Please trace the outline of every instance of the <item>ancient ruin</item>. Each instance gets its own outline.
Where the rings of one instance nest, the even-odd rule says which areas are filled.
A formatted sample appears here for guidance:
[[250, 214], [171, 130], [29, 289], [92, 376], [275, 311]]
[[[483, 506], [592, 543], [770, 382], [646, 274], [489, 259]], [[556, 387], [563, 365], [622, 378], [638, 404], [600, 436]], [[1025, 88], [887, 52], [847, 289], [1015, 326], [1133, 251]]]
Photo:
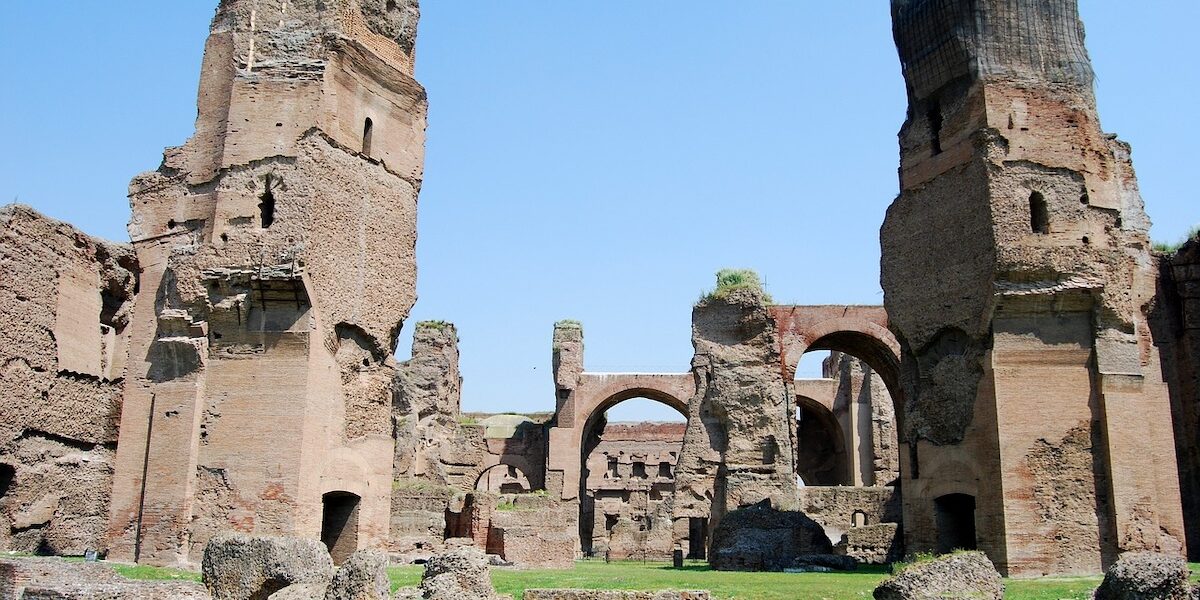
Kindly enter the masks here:
[[[1147, 320], [1156, 278], [1146, 218], [1126, 145], [1101, 131], [1095, 108], [1091, 71], [1075, 0], [982, 2], [971, 11], [952, 2], [893, 1], [894, 28], [911, 104], [901, 134], [900, 195], [890, 208], [881, 231], [883, 287], [890, 325], [901, 345], [901, 381], [905, 407], [901, 436], [909, 446], [901, 461], [906, 549], [943, 551], [956, 547], [983, 549], [1004, 574], [1095, 573], [1129, 550], [1183, 551], [1184, 534], [1169, 401], [1157, 347]], [[1038, 393], [1030, 393], [1030, 378], [1040, 381]]]
[[[1200, 337], [1200, 238], [1169, 255], [1153, 252], [1127, 146], [1100, 129], [1076, 0], [892, 0], [894, 30], [911, 105], [900, 135], [900, 190], [881, 229], [883, 305], [774, 305], [752, 271], [721, 271], [714, 289], [691, 307], [693, 360], [674, 373], [605, 373], [586, 370], [583, 323], [560, 320], [549, 332], [551, 378], [541, 415], [463, 413], [457, 327], [441, 320], [412, 325], [412, 359], [399, 363], [393, 355], [416, 295], [416, 210], [423, 173], [426, 98], [414, 76], [417, 0], [220, 0], [206, 47], [194, 137], [130, 183], [130, 244], [107, 243], [16, 204], [0, 210], [0, 548], [55, 556], [99, 552], [116, 561], [196, 567], [203, 558], [216, 574], [220, 547], [241, 557], [249, 535], [301, 537], [319, 564], [308, 579], [287, 572], [267, 587], [382, 588], [383, 551], [395, 562], [432, 561], [428, 582], [447, 559], [484, 571], [482, 550], [497, 564], [570, 568], [576, 559], [707, 559], [721, 569], [786, 569], [811, 562], [884, 564], [916, 552], [983, 551], [969, 558], [1007, 575], [1098, 574], [1129, 550], [1200, 556]], [[677, 410], [680, 423], [610, 423], [609, 409], [639, 397]], [[802, 355], [829, 350], [821, 379], [795, 378]], [[247, 586], [236, 560], [223, 582]]]
[[426, 104], [423, 88], [412, 78], [417, 2], [354, 1], [322, 3], [222, 1], [206, 46], [195, 135], [183, 147], [166, 150], [160, 170], [135, 177], [130, 187], [130, 235], [140, 266], [140, 296], [129, 322], [130, 351], [115, 468], [108, 547], [113, 558], [162, 564], [195, 562], [210, 536], [229, 529], [264, 534], [320, 537], [342, 558], [357, 548], [381, 546], [388, 539], [393, 457], [391, 402], [396, 338], [414, 300], [416, 200], [421, 181]]

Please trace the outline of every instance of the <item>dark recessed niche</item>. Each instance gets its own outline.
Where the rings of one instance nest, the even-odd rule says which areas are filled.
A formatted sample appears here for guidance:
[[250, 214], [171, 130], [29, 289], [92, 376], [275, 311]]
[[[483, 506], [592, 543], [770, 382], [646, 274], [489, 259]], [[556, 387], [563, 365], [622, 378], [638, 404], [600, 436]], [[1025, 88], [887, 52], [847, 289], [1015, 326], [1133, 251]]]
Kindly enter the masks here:
[[366, 118], [364, 123], [362, 149], [362, 155], [371, 156], [372, 149], [373, 127], [373, 122], [371, 118]]
[[1029, 198], [1030, 224], [1032, 233], [1045, 234], [1049, 232], [1049, 224], [1048, 205], [1043, 195], [1039, 192], [1033, 191]]
[[265, 180], [265, 189], [263, 193], [260, 197], [259, 210], [260, 208], [260, 227], [264, 229], [271, 227], [275, 220], [275, 209], [276, 201], [272, 189], [272, 177], [268, 174]]

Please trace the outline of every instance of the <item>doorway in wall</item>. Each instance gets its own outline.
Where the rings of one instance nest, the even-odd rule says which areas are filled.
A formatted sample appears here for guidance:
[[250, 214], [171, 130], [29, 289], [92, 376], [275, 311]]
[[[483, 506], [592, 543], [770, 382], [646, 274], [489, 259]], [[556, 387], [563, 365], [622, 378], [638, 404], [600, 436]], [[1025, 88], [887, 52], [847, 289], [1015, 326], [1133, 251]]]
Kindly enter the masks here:
[[708, 519], [704, 517], [691, 517], [689, 520], [689, 527], [688, 550], [687, 558], [692, 559], [702, 560], [706, 558], [706, 546], [708, 534]]
[[957, 549], [968, 550], [977, 550], [977, 545], [975, 521], [975, 500], [974, 496], [956, 493], [942, 496], [934, 500], [938, 542], [937, 552], [946, 553]]
[[360, 497], [350, 492], [329, 492], [322, 497], [323, 511], [321, 539], [328, 549], [335, 564], [342, 564], [357, 548], [358, 516]]

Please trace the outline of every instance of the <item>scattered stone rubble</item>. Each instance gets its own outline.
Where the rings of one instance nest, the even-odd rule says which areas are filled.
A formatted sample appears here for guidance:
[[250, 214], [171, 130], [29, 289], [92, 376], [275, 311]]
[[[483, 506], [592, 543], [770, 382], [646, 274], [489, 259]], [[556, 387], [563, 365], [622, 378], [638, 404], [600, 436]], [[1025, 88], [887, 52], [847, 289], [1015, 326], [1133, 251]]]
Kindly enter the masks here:
[[400, 589], [394, 597], [398, 600], [415, 599], [434, 600], [499, 600], [512, 597], [497, 595], [492, 584], [487, 556], [480, 549], [464, 546], [436, 556], [427, 561], [419, 587]]
[[1193, 591], [1189, 581], [1190, 572], [1186, 561], [1180, 557], [1147, 552], [1130, 552], [1122, 555], [1107, 571], [1102, 583], [1092, 596], [1096, 600], [1189, 600]]
[[1002, 600], [1004, 589], [999, 572], [983, 552], [957, 552], [926, 560], [919, 560], [903, 567], [899, 572], [880, 584], [873, 592], [874, 600], [931, 600], [945, 598], [964, 598]]
[[327, 549], [317, 540], [297, 538], [252, 536], [236, 533], [226, 533], [213, 537], [205, 548], [201, 569], [202, 579], [214, 600], [263, 600], [273, 594], [290, 586], [300, 584], [328, 585], [334, 573], [334, 566]]

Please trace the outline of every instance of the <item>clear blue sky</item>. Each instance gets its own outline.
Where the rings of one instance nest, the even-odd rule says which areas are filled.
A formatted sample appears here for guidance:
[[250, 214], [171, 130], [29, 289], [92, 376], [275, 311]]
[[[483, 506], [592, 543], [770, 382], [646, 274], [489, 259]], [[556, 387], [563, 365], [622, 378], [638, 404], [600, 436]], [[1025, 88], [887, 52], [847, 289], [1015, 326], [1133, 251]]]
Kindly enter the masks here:
[[[418, 51], [418, 77], [428, 89], [431, 104], [426, 179], [420, 202], [418, 303], [409, 320], [447, 319], [460, 326], [465, 410], [553, 410], [549, 337], [555, 319], [578, 318], [585, 325], [588, 370], [686, 370], [690, 359], [690, 307], [721, 266], [756, 268], [778, 302], [880, 304], [878, 227], [897, 190], [897, 131], [904, 117], [905, 99], [885, 1], [820, 2], [779, 0], [734, 3], [709, 0], [508, 1], [425, 0]], [[158, 167], [163, 146], [179, 145], [192, 133], [200, 58], [215, 0], [79, 0], [64, 2], [7, 2], [0, 10], [0, 68], [6, 86], [0, 97], [0, 204], [17, 200], [102, 237], [126, 240], [127, 184], [133, 174]], [[1082, 1], [1103, 126], [1130, 142], [1156, 239], [1174, 241], [1200, 220], [1195, 182], [1200, 126], [1197, 115], [1200, 3], [1195, 0]], [[404, 328], [399, 355], [408, 354], [412, 327]], [[637, 408], [621, 418], [669, 415]], [[820, 366], [806, 360], [809, 376]]]

